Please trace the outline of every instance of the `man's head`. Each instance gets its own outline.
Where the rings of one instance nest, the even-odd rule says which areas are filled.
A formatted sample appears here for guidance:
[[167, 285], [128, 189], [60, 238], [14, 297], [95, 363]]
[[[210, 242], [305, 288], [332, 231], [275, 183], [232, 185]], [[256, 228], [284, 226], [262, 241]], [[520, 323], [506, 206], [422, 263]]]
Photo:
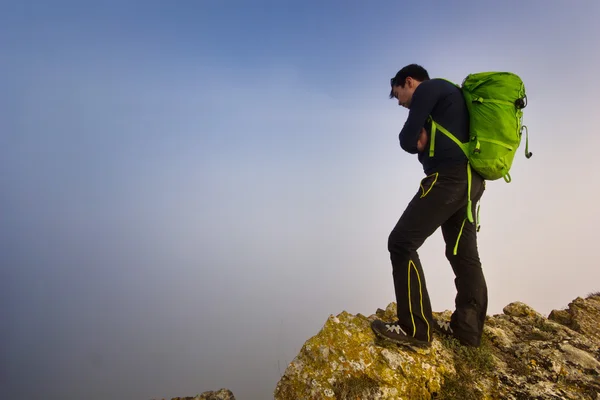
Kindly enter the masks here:
[[398, 104], [406, 108], [410, 108], [412, 97], [415, 90], [421, 82], [430, 79], [427, 71], [419, 65], [415, 64], [410, 64], [401, 69], [390, 81], [391, 86], [390, 99], [395, 98], [398, 100]]

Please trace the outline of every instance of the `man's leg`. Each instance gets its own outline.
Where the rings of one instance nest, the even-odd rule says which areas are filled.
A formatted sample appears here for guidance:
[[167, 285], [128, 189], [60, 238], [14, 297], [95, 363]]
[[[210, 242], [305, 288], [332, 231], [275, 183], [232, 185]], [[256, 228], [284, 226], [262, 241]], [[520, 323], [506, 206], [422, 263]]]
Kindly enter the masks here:
[[[421, 188], [411, 201], [389, 236], [388, 243], [388, 248], [392, 265], [397, 308], [398, 324], [406, 335], [420, 340], [429, 342], [432, 338], [432, 312], [424, 275], [420, 260], [417, 251], [428, 237], [436, 231], [443, 223], [466, 203], [466, 194], [467, 188], [466, 179], [456, 178], [462, 174], [455, 170], [443, 173], [437, 173], [424, 178], [421, 182]], [[466, 166], [460, 167], [466, 171]]]
[[[446, 246], [446, 256], [452, 266], [455, 276], [455, 284], [457, 291], [455, 302], [456, 309], [452, 316], [450, 324], [454, 336], [463, 344], [476, 347], [480, 345], [483, 327], [487, 311], [487, 288], [478, 253], [476, 225], [465, 221], [466, 209], [466, 204], [452, 216], [449, 220], [442, 224], [442, 231]], [[482, 178], [474, 172], [472, 181], [473, 207], [472, 212], [476, 217], [476, 204], [482, 196], [484, 189], [484, 184]], [[453, 254], [459, 233], [460, 235], [456, 255]]]

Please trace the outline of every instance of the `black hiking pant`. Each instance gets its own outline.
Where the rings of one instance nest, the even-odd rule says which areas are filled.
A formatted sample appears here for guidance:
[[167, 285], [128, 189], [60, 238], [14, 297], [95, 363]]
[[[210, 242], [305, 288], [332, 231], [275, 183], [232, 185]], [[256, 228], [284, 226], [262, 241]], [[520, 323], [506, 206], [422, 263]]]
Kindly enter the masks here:
[[[473, 170], [471, 188], [472, 210], [475, 223], [470, 223], [467, 219], [467, 167], [465, 163], [457, 166], [447, 167], [423, 178], [418, 191], [409, 204], [389, 236], [388, 245], [392, 265], [398, 317], [400, 323], [408, 334], [422, 340], [432, 340], [432, 311], [422, 267], [417, 251], [428, 237], [441, 227], [446, 247], [445, 253], [455, 275], [455, 285], [457, 292], [455, 300], [455, 308], [450, 324], [456, 337], [464, 344], [479, 347], [487, 310], [487, 288], [479, 257], [477, 245], [476, 218], [476, 205], [482, 196], [486, 186], [482, 177]], [[454, 255], [455, 245], [458, 253]]]

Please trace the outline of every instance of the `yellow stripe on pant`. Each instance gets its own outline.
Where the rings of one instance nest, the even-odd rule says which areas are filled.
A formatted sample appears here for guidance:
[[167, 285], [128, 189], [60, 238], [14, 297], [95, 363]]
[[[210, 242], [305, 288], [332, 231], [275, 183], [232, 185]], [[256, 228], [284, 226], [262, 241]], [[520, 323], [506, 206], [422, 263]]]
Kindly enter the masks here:
[[411, 270], [414, 269], [417, 275], [419, 286], [420, 300], [421, 312], [423, 319], [427, 325], [427, 340], [430, 341], [430, 327], [427, 319], [424, 314], [423, 303], [422, 290], [422, 286], [419, 273], [417, 268], [413, 261], [409, 259], [408, 270], [408, 295], [409, 309], [413, 326], [413, 338], [416, 334], [416, 327], [412, 311], [412, 307], [411, 294], [410, 287], [411, 289], [410, 280]]

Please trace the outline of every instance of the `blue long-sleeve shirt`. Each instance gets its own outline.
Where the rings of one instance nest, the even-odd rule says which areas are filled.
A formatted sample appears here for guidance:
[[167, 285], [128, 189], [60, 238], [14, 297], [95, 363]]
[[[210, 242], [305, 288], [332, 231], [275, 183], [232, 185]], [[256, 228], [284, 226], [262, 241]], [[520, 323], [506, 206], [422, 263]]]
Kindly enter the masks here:
[[[469, 116], [463, 95], [458, 87], [442, 79], [433, 79], [422, 82], [416, 89], [413, 95], [408, 117], [399, 135], [400, 147], [410, 154], [418, 154], [418, 158], [421, 163], [426, 174], [430, 174], [447, 166], [451, 166], [467, 162], [466, 157], [460, 148], [440, 131], [436, 133], [434, 158], [429, 158], [429, 149], [431, 142], [431, 126], [427, 123], [427, 119], [430, 114], [434, 121], [448, 130], [462, 142], [466, 143], [469, 139]], [[422, 127], [426, 129], [429, 139], [426, 148], [420, 153], [417, 149], [417, 143]]]

